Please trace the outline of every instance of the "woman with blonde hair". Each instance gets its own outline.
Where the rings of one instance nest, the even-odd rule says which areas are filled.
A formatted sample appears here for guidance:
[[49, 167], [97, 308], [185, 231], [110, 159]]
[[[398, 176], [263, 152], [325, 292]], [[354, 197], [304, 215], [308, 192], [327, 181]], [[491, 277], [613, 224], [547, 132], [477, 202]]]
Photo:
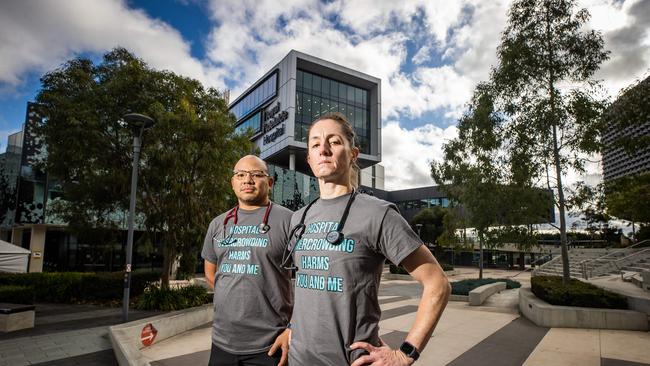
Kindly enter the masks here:
[[[419, 357], [444, 309], [449, 297], [450, 287], [445, 275], [434, 257], [391, 203], [360, 193], [356, 189], [358, 149], [355, 145], [355, 134], [349, 122], [341, 114], [333, 113], [321, 117], [312, 123], [308, 135], [308, 163], [319, 183], [321, 197], [295, 213], [292, 218], [293, 236], [287, 256], [293, 256], [296, 272], [294, 308], [291, 327], [290, 365], [410, 365]], [[378, 334], [381, 311], [378, 300], [378, 291], [382, 269], [386, 259], [396, 264], [402, 264], [424, 287], [414, 323], [400, 348], [393, 350], [382, 342]]]

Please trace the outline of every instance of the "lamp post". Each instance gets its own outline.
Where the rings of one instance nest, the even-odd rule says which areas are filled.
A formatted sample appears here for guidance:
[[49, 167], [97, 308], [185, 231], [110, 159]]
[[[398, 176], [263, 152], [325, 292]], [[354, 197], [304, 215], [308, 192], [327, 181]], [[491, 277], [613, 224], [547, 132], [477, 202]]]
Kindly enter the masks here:
[[152, 127], [156, 123], [153, 119], [145, 115], [135, 113], [131, 113], [123, 116], [124, 121], [126, 121], [134, 132], [133, 147], [133, 161], [131, 183], [127, 243], [124, 282], [123, 305], [122, 319], [124, 323], [128, 321], [129, 300], [132, 268], [132, 255], [134, 231], [134, 223], [136, 194], [138, 174], [138, 169], [141, 145], [141, 141], [144, 130]]
[[416, 224], [415, 225], [417, 229], [418, 236], [421, 240], [421, 229], [423, 226], [423, 224], [418, 224], [420, 223]]

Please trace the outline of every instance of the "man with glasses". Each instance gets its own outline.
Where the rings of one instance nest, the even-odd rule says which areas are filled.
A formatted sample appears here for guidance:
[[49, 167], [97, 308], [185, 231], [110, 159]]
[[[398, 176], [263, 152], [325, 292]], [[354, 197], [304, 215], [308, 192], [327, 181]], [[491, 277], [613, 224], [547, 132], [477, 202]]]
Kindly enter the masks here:
[[209, 366], [286, 365], [289, 333], [287, 328], [292, 310], [290, 282], [290, 272], [282, 267], [282, 255], [288, 239], [292, 211], [271, 202], [268, 196], [274, 181], [269, 175], [266, 163], [258, 157], [249, 155], [240, 159], [234, 168], [231, 184], [238, 201], [238, 205], [217, 217], [209, 224], [202, 251], [207, 282], [214, 288], [214, 304], [215, 310], [212, 333], [212, 345]]

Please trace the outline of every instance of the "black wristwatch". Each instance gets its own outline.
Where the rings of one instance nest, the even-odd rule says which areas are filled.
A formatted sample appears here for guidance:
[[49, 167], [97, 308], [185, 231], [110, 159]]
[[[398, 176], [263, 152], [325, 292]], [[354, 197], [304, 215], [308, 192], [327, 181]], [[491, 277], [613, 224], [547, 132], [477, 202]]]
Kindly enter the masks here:
[[417, 361], [420, 355], [416, 347], [406, 341], [404, 341], [400, 347], [400, 351], [404, 353], [406, 356], [411, 358], [415, 361]]

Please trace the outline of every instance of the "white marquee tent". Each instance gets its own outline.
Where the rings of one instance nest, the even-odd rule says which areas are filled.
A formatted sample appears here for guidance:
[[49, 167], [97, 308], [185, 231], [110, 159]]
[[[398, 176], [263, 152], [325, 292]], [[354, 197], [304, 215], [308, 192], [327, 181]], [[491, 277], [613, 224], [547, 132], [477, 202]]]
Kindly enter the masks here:
[[31, 252], [23, 248], [4, 241], [0, 240], [0, 272], [25, 273], [27, 270], [29, 256]]

